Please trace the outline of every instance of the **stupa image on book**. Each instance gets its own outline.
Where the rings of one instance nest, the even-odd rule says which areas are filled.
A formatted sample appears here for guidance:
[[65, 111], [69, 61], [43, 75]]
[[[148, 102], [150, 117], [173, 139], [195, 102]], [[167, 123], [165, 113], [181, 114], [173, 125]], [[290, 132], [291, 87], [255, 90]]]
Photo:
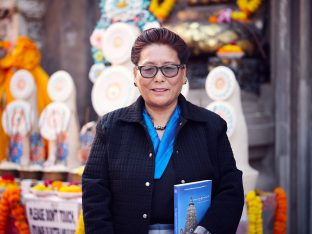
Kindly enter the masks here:
[[193, 233], [198, 224], [202, 219], [210, 206], [211, 202], [211, 196], [212, 180], [205, 180], [201, 181], [174, 185], [174, 234], [189, 234]]

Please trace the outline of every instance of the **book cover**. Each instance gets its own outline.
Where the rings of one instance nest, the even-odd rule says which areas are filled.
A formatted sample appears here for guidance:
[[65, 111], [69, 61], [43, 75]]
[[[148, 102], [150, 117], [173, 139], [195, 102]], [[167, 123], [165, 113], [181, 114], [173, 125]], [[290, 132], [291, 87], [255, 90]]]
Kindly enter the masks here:
[[204, 180], [200, 181], [175, 185], [174, 186], [174, 234], [188, 234], [193, 233], [198, 224], [202, 219], [204, 215], [210, 206], [211, 202], [211, 198], [212, 180]]

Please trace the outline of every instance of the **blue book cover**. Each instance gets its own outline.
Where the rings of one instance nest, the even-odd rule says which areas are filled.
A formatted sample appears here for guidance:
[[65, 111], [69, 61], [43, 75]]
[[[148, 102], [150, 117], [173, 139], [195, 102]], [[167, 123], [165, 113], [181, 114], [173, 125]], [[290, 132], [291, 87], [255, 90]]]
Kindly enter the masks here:
[[204, 180], [195, 182], [174, 185], [174, 234], [188, 234], [193, 233], [198, 224], [202, 219], [210, 206], [211, 202], [211, 198], [212, 180]]

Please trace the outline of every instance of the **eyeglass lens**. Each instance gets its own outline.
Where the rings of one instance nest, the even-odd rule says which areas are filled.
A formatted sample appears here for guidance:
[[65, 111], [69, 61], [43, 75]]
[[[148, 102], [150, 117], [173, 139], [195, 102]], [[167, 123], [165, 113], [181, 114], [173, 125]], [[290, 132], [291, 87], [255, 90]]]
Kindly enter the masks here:
[[142, 66], [140, 69], [141, 74], [143, 77], [150, 78], [155, 77], [157, 73], [159, 69], [160, 69], [163, 75], [170, 78], [176, 76], [178, 72], [179, 68], [179, 66], [175, 65], [166, 65], [161, 67], [151, 66]]

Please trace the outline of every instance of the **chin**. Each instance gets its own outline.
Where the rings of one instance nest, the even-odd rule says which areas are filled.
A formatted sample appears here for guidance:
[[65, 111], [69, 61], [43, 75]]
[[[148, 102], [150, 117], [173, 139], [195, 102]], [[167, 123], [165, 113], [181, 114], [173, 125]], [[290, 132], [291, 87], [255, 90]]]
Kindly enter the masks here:
[[174, 102], [175, 104], [177, 100], [171, 100], [168, 99], [164, 100], [149, 100], [146, 102], [148, 106], [149, 105], [155, 107], [162, 108], [172, 105]]

